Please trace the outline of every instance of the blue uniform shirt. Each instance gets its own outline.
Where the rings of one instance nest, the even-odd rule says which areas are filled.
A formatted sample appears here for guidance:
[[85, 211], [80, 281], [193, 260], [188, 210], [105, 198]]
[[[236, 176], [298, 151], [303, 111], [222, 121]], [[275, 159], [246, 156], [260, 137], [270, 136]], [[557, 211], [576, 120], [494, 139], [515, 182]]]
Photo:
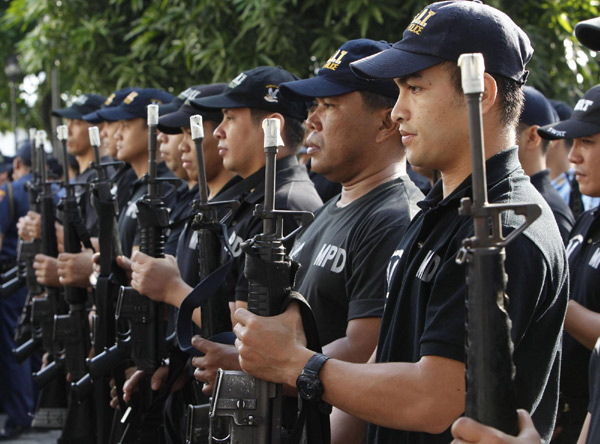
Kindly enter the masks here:
[[15, 260], [17, 253], [17, 249], [18, 235], [16, 225], [19, 218], [23, 216], [28, 212], [29, 208], [28, 194], [25, 188], [25, 184], [31, 179], [31, 174], [27, 174], [19, 179], [11, 183], [12, 193], [12, 211], [11, 208], [11, 199], [9, 193], [9, 184], [4, 184], [0, 189], [0, 231], [3, 235], [2, 248], [0, 252], [0, 263]]

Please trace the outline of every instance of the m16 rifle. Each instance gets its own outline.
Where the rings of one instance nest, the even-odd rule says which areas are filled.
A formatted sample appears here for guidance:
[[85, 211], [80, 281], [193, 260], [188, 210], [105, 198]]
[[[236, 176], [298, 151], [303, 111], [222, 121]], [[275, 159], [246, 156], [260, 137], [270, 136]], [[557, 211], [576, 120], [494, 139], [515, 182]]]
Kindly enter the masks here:
[[[487, 200], [487, 183], [486, 179], [481, 104], [481, 97], [484, 90], [484, 63], [482, 54], [462, 54], [458, 61], [462, 75], [462, 83], [468, 106], [471, 150], [473, 199], [462, 198], [459, 214], [474, 217], [474, 237], [465, 239], [456, 260], [461, 264], [467, 262], [466, 326], [467, 330], [466, 351], [466, 416], [515, 436], [518, 431], [516, 393], [514, 383], [514, 365], [512, 359], [513, 346], [510, 333], [510, 321], [505, 306], [506, 277], [504, 263], [506, 245], [527, 228], [542, 212], [537, 204], [489, 204]], [[502, 231], [501, 214], [506, 210], [525, 216], [525, 222], [504, 239]]]
[[[24, 285], [28, 287], [28, 294], [25, 311], [30, 315], [30, 303], [31, 295], [36, 295], [41, 294], [43, 290], [37, 282], [33, 268], [34, 257], [40, 250], [40, 239], [34, 239], [27, 241], [19, 239], [17, 251], [17, 265], [2, 275], [0, 279], [1, 284], [0, 289], [0, 297], [6, 297], [12, 294]], [[31, 128], [29, 134], [31, 146], [31, 152], [32, 176], [31, 180], [26, 183], [25, 187], [28, 192], [29, 210], [39, 213], [38, 197], [40, 186], [40, 176], [35, 143], [36, 130]], [[21, 343], [25, 341], [24, 337], [27, 333], [23, 332], [23, 326], [18, 331], [16, 339], [17, 343]], [[27, 326], [29, 321], [23, 320], [18, 323], [22, 325], [24, 321]]]
[[[251, 312], [263, 316], [273, 316], [281, 313], [286, 299], [292, 286], [295, 272], [293, 263], [286, 257], [283, 229], [283, 217], [292, 216], [301, 220], [301, 226], [310, 222], [314, 216], [310, 212], [275, 210], [275, 176], [278, 147], [283, 145], [280, 135], [278, 119], [266, 119], [263, 123], [266, 159], [265, 174], [265, 194], [264, 205], [257, 204], [253, 215], [263, 218], [263, 232], [243, 244], [242, 248], [246, 254], [245, 274], [249, 284], [248, 308]], [[239, 371], [225, 371], [219, 370], [210, 407], [211, 440], [232, 443], [269, 443], [278, 444], [281, 440], [281, 426], [282, 400], [281, 385], [263, 381]], [[294, 235], [297, 229], [286, 237]], [[224, 420], [227, 425], [222, 428]]]
[[[124, 166], [124, 162], [102, 162], [99, 154], [100, 138], [98, 127], [89, 128], [90, 142], [94, 150], [95, 161], [90, 165], [97, 171], [97, 178], [91, 183], [92, 203], [98, 215], [100, 262], [100, 271], [96, 279], [94, 296], [95, 310], [92, 320], [92, 340], [94, 356], [96, 357], [116, 343], [116, 328], [114, 315], [119, 288], [127, 282], [125, 273], [116, 262], [116, 257], [122, 254], [117, 226], [118, 208], [116, 198], [111, 191], [112, 179], [109, 175], [114, 167], [117, 171]], [[111, 370], [117, 381], [125, 369], [115, 369], [111, 367], [102, 370], [100, 374], [92, 374], [91, 368], [99, 369], [88, 360], [88, 366], [91, 371], [72, 385], [73, 394], [80, 400], [93, 393], [96, 421], [96, 443], [101, 444], [108, 442], [114, 413], [110, 405], [110, 392], [109, 382]]]
[[[156, 302], [139, 293], [130, 287], [121, 287], [116, 308], [116, 322], [128, 325], [128, 334], [120, 342], [129, 346], [131, 359], [138, 370], [144, 371], [145, 375], [140, 384], [140, 390], [136, 394], [136, 403], [128, 408], [122, 418], [123, 423], [128, 422], [126, 436], [135, 435], [138, 442], [152, 443], [157, 441], [161, 436], [162, 397], [157, 396], [150, 387], [150, 379], [154, 372], [161, 366], [168, 354], [167, 326], [165, 308], [163, 303]], [[157, 178], [156, 148], [157, 144], [158, 105], [148, 105], [149, 168], [144, 180], [148, 187], [147, 192], [137, 203], [140, 232], [140, 251], [154, 258], [163, 258], [167, 230], [169, 223], [169, 209], [165, 207], [161, 190], [163, 182], [174, 182], [174, 180]]]
[[[200, 285], [209, 277], [215, 281], [214, 291], [222, 279], [218, 276], [224, 276], [229, 268], [227, 262], [222, 263], [222, 253], [228, 244], [225, 225], [221, 222], [239, 206], [239, 201], [230, 201], [208, 202], [209, 193], [205, 167], [203, 144], [203, 124], [201, 115], [190, 116], [191, 135], [195, 145], [197, 161], [199, 193], [199, 198], [193, 204], [193, 208], [197, 212], [193, 220], [192, 228], [197, 231], [198, 241], [198, 268]], [[228, 301], [213, 292], [207, 292], [200, 295], [198, 299], [186, 299], [179, 310], [177, 325], [179, 346], [188, 353], [197, 351], [190, 345], [192, 326], [191, 317], [193, 310], [199, 306], [201, 307], [201, 324], [200, 335], [205, 338], [211, 338], [220, 333], [231, 331], [230, 311]], [[187, 413], [186, 443], [207, 443], [209, 432], [209, 423], [208, 418], [209, 404], [193, 405], [189, 404]], [[220, 218], [219, 213], [225, 209], [229, 210], [225, 216]], [[201, 398], [201, 394], [197, 394], [197, 398]]]

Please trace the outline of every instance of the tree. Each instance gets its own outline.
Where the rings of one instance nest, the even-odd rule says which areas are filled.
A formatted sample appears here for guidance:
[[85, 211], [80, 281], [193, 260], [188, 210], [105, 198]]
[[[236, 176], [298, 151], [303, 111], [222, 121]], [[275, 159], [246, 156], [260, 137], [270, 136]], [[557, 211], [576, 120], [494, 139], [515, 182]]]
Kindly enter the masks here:
[[[88, 90], [107, 94], [120, 87], [131, 85], [160, 87], [176, 94], [190, 85], [229, 80], [241, 71], [265, 64], [282, 66], [302, 77], [313, 74], [344, 40], [363, 37], [393, 42], [400, 39], [402, 30], [427, 2], [414, 0], [400, 2], [389, 0], [229, 0], [107, 0], [96, 2], [84, 0], [12, 0], [0, 23], [0, 35], [12, 35], [24, 70], [30, 73], [49, 72], [55, 62], [60, 64], [61, 91], [72, 96]], [[536, 53], [529, 66], [531, 71], [529, 82], [550, 97], [572, 102], [598, 80], [598, 65], [591, 52], [581, 46], [571, 34], [576, 21], [599, 15], [597, 7], [588, 0], [546, 0], [515, 2], [508, 0], [490, 0], [489, 3], [507, 12], [531, 37]], [[0, 94], [0, 128], [5, 127], [9, 117], [4, 108], [9, 91]], [[41, 87], [40, 97], [48, 97], [49, 85], [47, 80]], [[37, 114], [48, 114], [47, 104], [43, 112], [38, 104]]]

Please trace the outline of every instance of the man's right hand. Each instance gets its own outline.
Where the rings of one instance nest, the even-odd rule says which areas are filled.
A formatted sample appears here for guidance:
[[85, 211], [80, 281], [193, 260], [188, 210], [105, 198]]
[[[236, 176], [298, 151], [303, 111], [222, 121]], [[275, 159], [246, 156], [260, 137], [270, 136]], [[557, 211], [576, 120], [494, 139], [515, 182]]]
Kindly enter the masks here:
[[210, 341], [199, 336], [193, 336], [191, 343], [196, 349], [204, 353], [204, 356], [200, 356], [192, 358], [191, 363], [196, 369], [194, 372], [194, 378], [199, 381], [204, 383], [202, 390], [205, 395], [212, 395], [217, 373], [219, 368], [226, 370], [241, 370], [237, 350], [234, 345], [223, 344]]
[[33, 267], [35, 270], [35, 275], [38, 282], [44, 285], [55, 287], [61, 287], [61, 284], [59, 280], [58, 269], [58, 262], [56, 258], [51, 257], [41, 254], [37, 254], [34, 259]]

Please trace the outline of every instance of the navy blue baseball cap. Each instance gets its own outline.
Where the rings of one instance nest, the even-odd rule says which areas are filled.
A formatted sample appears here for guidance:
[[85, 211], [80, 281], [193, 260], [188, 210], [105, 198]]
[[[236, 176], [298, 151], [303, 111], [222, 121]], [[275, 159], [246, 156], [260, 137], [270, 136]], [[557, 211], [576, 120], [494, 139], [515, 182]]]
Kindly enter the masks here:
[[570, 118], [573, 112], [573, 108], [565, 102], [550, 99], [550, 102], [557, 114], [558, 118], [557, 120], [566, 120]]
[[13, 166], [13, 157], [6, 156], [1, 153], [0, 153], [0, 173], [6, 172], [11, 170]]
[[585, 46], [592, 50], [596, 51], [600, 51], [600, 17], [597, 17], [577, 23], [575, 27], [575, 35], [580, 42]]
[[54, 110], [50, 113], [54, 116], [72, 119], [83, 119], [84, 115], [91, 113], [99, 109], [105, 100], [105, 96], [94, 94], [83, 94], [75, 99], [71, 107]]
[[[159, 120], [158, 129], [162, 132], [168, 134], [178, 134], [182, 132], [181, 127], [190, 127], [190, 123], [189, 118], [194, 115], [199, 114], [206, 120], [211, 120], [218, 123], [221, 122], [223, 115], [220, 109], [204, 108], [199, 110], [193, 107], [190, 103], [191, 99], [187, 99], [177, 110], [168, 114], [161, 116]], [[194, 91], [193, 98], [214, 96], [222, 93], [227, 85], [223, 83], [217, 84], [199, 85], [188, 88]]]
[[524, 68], [534, 52], [527, 34], [513, 22], [511, 18], [504, 13], [490, 6], [473, 1], [445, 1], [431, 4], [421, 11], [412, 21], [403, 33], [403, 38], [389, 49], [352, 63], [351, 67], [357, 75], [367, 78], [395, 78], [407, 76], [446, 61], [456, 62], [462, 53], [483, 53], [486, 72], [499, 75], [525, 83], [529, 71]]
[[[109, 95], [106, 99], [102, 105], [101, 109], [115, 107], [119, 105], [129, 94], [131, 92], [135, 90], [140, 90], [141, 88], [130, 87], [126, 87], [116, 91]], [[84, 120], [90, 123], [97, 124], [101, 123], [105, 120], [98, 115], [98, 110], [83, 116], [83, 120]]]
[[106, 121], [128, 120], [138, 118], [147, 118], [147, 106], [151, 104], [157, 104], [159, 105], [171, 102], [174, 98], [171, 94], [159, 89], [153, 88], [134, 89], [129, 93], [117, 107], [105, 108], [98, 111], [98, 116]]
[[305, 120], [308, 110], [308, 103], [291, 101], [280, 95], [279, 86], [283, 83], [300, 79], [299, 78], [280, 67], [263, 66], [242, 72], [229, 83], [224, 92], [218, 95], [191, 100], [192, 106], [199, 110], [210, 108], [214, 109], [249, 108], [260, 109], [281, 114], [285, 116]]
[[328, 60], [319, 70], [316, 77], [284, 83], [280, 86], [282, 96], [291, 100], [307, 100], [317, 97], [330, 97], [349, 93], [355, 91], [368, 91], [396, 99], [398, 95], [398, 88], [392, 80], [366, 80], [355, 75], [350, 68], [350, 63], [392, 47], [388, 42], [365, 39], [356, 39], [344, 43]]
[[549, 125], [558, 121], [558, 116], [555, 111], [550, 102], [542, 93], [533, 87], [529, 86], [524, 86], [523, 89], [525, 99], [520, 121], [530, 126], [536, 125], [541, 126]]
[[187, 88], [178, 95], [170, 102], [159, 106], [159, 114], [162, 116], [176, 111], [183, 105], [186, 100], [190, 100], [200, 96], [200, 93], [198, 89], [203, 85], [195, 85]]
[[20, 158], [24, 161], [27, 166], [31, 166], [31, 144], [28, 140], [24, 140], [26, 141], [21, 142], [18, 147], [15, 156]]
[[538, 129], [538, 134], [543, 138], [551, 140], [562, 139], [570, 139], [590, 136], [595, 134], [600, 133], [600, 83], [587, 91], [583, 97], [577, 103], [570, 118], [550, 125], [547, 125]]

